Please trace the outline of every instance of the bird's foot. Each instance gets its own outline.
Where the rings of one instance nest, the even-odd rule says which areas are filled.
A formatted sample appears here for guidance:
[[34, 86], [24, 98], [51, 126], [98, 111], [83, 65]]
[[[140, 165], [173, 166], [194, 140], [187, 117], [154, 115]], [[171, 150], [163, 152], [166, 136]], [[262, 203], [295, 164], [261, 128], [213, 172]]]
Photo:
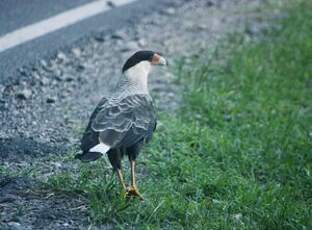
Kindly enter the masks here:
[[145, 201], [144, 200], [143, 196], [139, 193], [138, 189], [134, 186], [131, 186], [127, 188], [125, 196], [127, 198], [135, 197], [139, 197], [141, 201]]

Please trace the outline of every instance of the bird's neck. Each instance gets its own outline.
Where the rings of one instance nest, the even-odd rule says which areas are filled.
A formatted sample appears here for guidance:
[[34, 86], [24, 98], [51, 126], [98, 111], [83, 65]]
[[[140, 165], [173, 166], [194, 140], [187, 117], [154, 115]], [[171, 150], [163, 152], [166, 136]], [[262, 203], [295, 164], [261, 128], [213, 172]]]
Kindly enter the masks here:
[[151, 68], [151, 64], [147, 61], [143, 61], [129, 69], [124, 73], [124, 87], [126, 87], [131, 91], [134, 93], [141, 94], [149, 94], [148, 87], [148, 75], [150, 72]]

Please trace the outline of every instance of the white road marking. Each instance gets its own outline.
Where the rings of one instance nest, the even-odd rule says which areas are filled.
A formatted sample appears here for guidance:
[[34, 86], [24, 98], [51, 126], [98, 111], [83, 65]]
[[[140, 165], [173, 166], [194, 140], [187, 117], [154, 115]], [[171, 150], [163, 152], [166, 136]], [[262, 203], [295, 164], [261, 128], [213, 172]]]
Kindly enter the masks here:
[[[49, 18], [27, 26], [16, 30], [9, 33], [0, 37], [0, 53], [6, 50], [14, 47], [42, 36], [60, 29], [74, 24], [78, 22], [96, 15], [102, 13], [111, 9], [111, 8], [108, 4], [109, 0], [99, 0], [94, 2], [86, 4], [64, 12]], [[125, 5], [135, 1], [136, 0], [111, 0], [114, 6], [118, 7], [119, 6]]]

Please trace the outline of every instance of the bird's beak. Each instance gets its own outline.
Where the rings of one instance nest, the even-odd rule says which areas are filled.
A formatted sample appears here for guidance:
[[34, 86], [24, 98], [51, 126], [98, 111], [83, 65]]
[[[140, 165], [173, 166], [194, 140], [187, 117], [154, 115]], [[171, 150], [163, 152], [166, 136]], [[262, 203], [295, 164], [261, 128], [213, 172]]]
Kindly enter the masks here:
[[159, 63], [159, 65], [168, 65], [167, 60], [163, 57], [160, 56]]

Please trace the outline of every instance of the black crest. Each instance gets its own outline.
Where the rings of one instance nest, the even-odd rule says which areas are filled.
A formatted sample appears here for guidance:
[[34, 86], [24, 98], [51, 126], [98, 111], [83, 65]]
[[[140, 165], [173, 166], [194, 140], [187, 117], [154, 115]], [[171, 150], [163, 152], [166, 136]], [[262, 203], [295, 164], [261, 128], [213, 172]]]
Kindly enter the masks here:
[[137, 64], [142, 61], [151, 61], [155, 52], [151, 51], [138, 51], [129, 58], [124, 65], [122, 69], [122, 72], [124, 72], [130, 68], [136, 65]]

